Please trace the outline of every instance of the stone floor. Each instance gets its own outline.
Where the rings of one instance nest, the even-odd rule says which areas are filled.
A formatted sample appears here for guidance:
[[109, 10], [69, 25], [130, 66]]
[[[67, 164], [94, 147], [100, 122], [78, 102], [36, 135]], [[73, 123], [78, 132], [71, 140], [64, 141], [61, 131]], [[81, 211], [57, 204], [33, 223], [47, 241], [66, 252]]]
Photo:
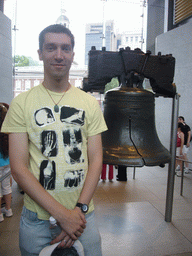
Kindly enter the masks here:
[[[120, 182], [115, 180], [116, 172], [114, 168], [114, 178], [113, 182], [106, 181], [104, 182], [100, 181], [94, 197], [95, 206], [95, 210], [102, 239], [103, 256], [165, 256], [172, 255], [192, 256], [192, 172], [184, 176], [184, 185], [183, 196], [180, 196], [180, 184], [181, 178], [175, 177], [174, 199], [173, 203], [172, 222], [165, 222], [165, 208], [166, 198], [168, 165], [164, 168], [156, 167], [145, 167], [136, 169], [136, 176], [133, 180], [133, 168], [127, 168], [128, 178], [128, 182]], [[19, 192], [17, 184], [13, 182], [13, 195], [12, 208], [14, 213], [13, 217], [5, 219], [0, 225], [0, 256], [19, 256], [18, 240], [19, 220], [23, 202], [23, 197]]]

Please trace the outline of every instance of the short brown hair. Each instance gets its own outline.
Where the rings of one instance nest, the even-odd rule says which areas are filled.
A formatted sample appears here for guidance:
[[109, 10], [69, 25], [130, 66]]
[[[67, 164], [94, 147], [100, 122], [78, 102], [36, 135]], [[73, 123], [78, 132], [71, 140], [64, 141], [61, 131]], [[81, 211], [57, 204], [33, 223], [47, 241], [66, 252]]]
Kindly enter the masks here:
[[71, 45], [73, 50], [74, 48], [75, 43], [74, 36], [69, 29], [64, 26], [65, 25], [57, 24], [53, 24], [55, 25], [51, 25], [42, 30], [39, 35], [39, 48], [42, 52], [43, 46], [43, 45], [45, 38], [45, 34], [50, 33], [60, 33], [67, 34], [71, 39]]

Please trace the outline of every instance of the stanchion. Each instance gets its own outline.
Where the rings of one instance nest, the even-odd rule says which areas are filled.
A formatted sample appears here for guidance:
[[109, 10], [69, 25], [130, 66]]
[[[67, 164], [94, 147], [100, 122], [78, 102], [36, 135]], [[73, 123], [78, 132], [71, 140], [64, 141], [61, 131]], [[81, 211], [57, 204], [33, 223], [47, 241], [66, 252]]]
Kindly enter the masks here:
[[184, 174], [184, 163], [188, 163], [192, 164], [192, 162], [182, 159], [178, 157], [176, 157], [176, 159], [182, 162], [181, 177], [181, 184], [180, 191], [180, 195], [183, 196], [183, 188]]

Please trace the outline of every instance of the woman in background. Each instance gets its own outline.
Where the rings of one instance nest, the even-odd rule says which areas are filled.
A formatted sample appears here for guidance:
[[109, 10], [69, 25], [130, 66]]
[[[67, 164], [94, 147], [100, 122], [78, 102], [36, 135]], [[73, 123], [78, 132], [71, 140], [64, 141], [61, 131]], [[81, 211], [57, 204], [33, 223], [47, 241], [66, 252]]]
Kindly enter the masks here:
[[[0, 207], [0, 221], [1, 223], [4, 219], [3, 215], [4, 213], [6, 217], [10, 217], [13, 215], [11, 207], [12, 194], [11, 181], [9, 173], [10, 172], [10, 168], [8, 152], [8, 135], [0, 132], [0, 181], [1, 179], [0, 186], [0, 206], [2, 197], [4, 197], [5, 205], [6, 206], [1, 209]], [[1, 127], [8, 110], [8, 108], [7, 104], [0, 103], [0, 129]], [[7, 177], [5, 178], [3, 180], [3, 177]]]
[[184, 159], [183, 153], [184, 139], [184, 133], [182, 131], [183, 125], [182, 123], [178, 123], [177, 138], [176, 156], [176, 175], [179, 177], [181, 177], [182, 163], [182, 161], [177, 159], [177, 158], [182, 159]]

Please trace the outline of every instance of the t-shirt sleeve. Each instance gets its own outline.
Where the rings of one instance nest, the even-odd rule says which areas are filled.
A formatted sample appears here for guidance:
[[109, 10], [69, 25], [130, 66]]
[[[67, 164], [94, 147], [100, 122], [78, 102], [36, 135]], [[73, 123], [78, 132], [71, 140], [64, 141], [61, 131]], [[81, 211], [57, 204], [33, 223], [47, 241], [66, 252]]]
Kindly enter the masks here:
[[22, 97], [19, 97], [20, 95], [13, 99], [10, 105], [9, 109], [2, 126], [1, 132], [8, 133], [18, 133], [22, 132], [22, 133], [27, 131], [24, 115], [24, 102], [22, 99]]
[[108, 129], [104, 119], [103, 114], [99, 105], [96, 99], [95, 98], [92, 102], [91, 111], [91, 119], [89, 120], [88, 127], [88, 136], [92, 136], [103, 132], [107, 130]]

